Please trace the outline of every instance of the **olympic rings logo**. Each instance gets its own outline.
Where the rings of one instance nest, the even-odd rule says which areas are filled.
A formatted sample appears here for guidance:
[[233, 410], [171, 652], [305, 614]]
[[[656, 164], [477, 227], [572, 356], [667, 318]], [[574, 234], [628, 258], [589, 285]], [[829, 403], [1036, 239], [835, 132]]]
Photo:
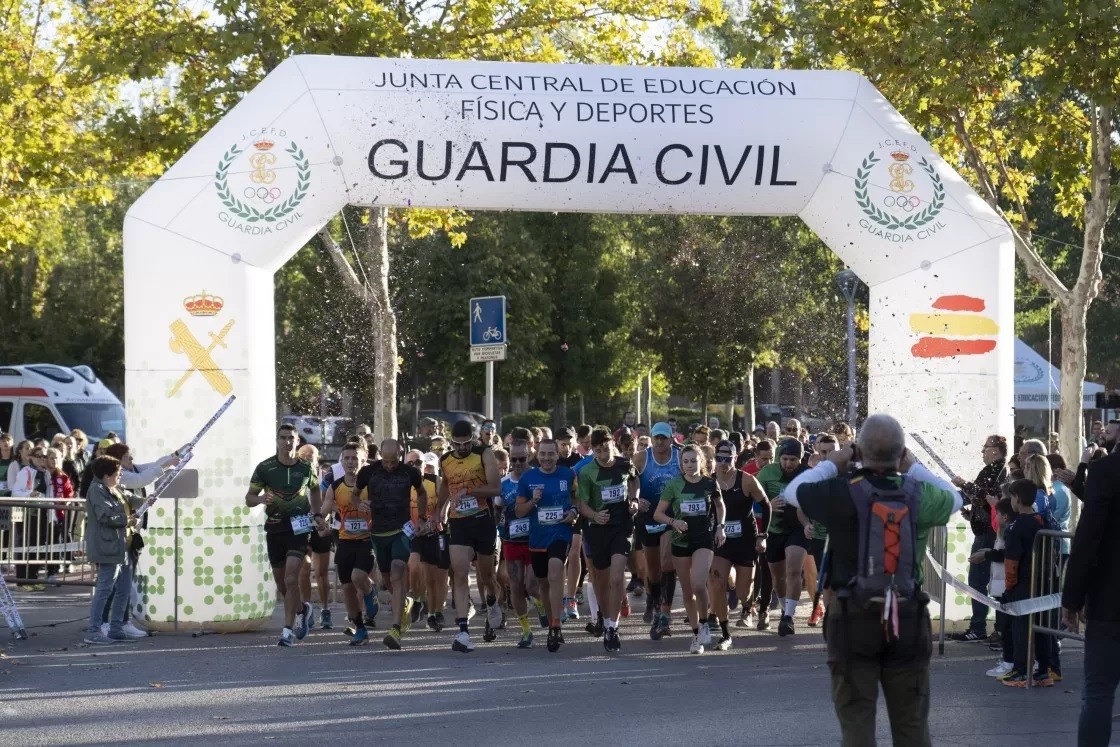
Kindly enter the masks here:
[[906, 212], [910, 212], [920, 207], [921, 201], [917, 196], [893, 195], [889, 195], [883, 198], [883, 204], [887, 207], [897, 207], [902, 209]]
[[263, 201], [267, 204], [271, 204], [280, 198], [282, 193], [280, 189], [275, 187], [267, 188], [262, 186], [256, 188], [250, 187], [246, 187], [243, 192], [245, 197], [251, 199], [258, 199]]

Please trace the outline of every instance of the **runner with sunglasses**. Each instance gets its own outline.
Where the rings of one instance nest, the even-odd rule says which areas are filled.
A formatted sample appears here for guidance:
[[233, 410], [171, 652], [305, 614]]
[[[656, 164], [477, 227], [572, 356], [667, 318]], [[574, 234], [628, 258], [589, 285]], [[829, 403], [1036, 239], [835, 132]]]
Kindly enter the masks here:
[[458, 421], [452, 427], [450, 451], [444, 454], [440, 463], [443, 479], [439, 491], [439, 516], [449, 509], [449, 527], [451, 566], [454, 576], [453, 603], [456, 610], [456, 623], [459, 629], [452, 646], [453, 651], [468, 653], [475, 649], [468, 632], [468, 610], [470, 606], [469, 577], [471, 562], [476, 558], [480, 586], [486, 590], [485, 602], [488, 626], [493, 630], [500, 628], [502, 615], [496, 594], [497, 585], [494, 560], [497, 533], [492, 512], [493, 499], [501, 494], [499, 470], [492, 450], [475, 440], [474, 426], [466, 421]]
[[671, 604], [675, 594], [677, 576], [671, 560], [670, 549], [671, 543], [667, 525], [654, 519], [653, 514], [665, 485], [680, 474], [679, 451], [674, 442], [672, 430], [668, 423], [658, 422], [651, 429], [652, 446], [634, 455], [633, 464], [640, 477], [639, 512], [635, 519], [635, 543], [640, 542], [644, 549], [646, 575], [647, 605], [644, 620], [651, 624], [650, 637], [654, 640], [671, 635], [670, 620]]

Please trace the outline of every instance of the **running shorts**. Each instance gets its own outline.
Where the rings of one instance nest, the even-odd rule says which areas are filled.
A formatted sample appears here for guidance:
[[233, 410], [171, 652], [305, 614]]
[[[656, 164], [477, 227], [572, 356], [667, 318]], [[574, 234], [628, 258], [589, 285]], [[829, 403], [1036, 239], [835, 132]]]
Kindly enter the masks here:
[[808, 550], [810, 540], [806, 539], [802, 528], [800, 527], [787, 534], [769, 534], [767, 540], [766, 559], [768, 563], [781, 563], [786, 559], [786, 547], [798, 547]]
[[714, 535], [711, 533], [706, 533], [697, 538], [691, 538], [688, 544], [684, 546], [673, 544], [671, 546], [671, 553], [673, 557], [691, 557], [698, 550], [704, 549], [711, 550], [714, 548]]
[[520, 562], [525, 566], [531, 566], [532, 562], [531, 555], [527, 542], [517, 542], [505, 541], [502, 546], [502, 557], [508, 564], [512, 562]]
[[757, 555], [754, 538], [738, 538], [725, 541], [723, 545], [715, 550], [715, 556], [728, 560], [733, 566], [753, 566], [757, 560]]
[[486, 512], [481, 512], [471, 517], [451, 519], [449, 523], [450, 546], [466, 546], [471, 548], [479, 555], [493, 555], [495, 551], [497, 532], [492, 516]]
[[648, 527], [657, 524], [652, 517], [652, 513], [646, 513], [648, 514], [635, 516], [635, 544], [648, 548], [660, 547], [661, 538], [668, 530], [667, 526], [663, 530], [652, 533], [648, 532]]
[[344, 584], [351, 583], [352, 572], [357, 569], [369, 574], [372, 570], [373, 566], [372, 543], [371, 539], [340, 539], [337, 545], [335, 555], [336, 572], [340, 583]]
[[306, 553], [309, 539], [308, 534], [295, 535], [291, 532], [266, 533], [266, 548], [271, 568], [281, 568], [285, 566], [287, 557], [294, 557], [303, 558]]
[[534, 574], [538, 579], [547, 578], [550, 559], [556, 558], [564, 562], [569, 554], [570, 548], [570, 543], [560, 540], [552, 542], [546, 549], [531, 549], [531, 562]]
[[598, 570], [605, 570], [610, 567], [613, 555], [628, 556], [631, 550], [630, 535], [629, 527], [618, 525], [605, 525], [589, 524], [584, 534], [584, 549], [594, 567]]
[[393, 561], [399, 560], [407, 564], [411, 551], [409, 539], [405, 535], [403, 531], [399, 531], [393, 534], [383, 536], [373, 535], [372, 539], [377, 565], [382, 574], [389, 573]]
[[819, 573], [823, 565], [823, 558], [827, 539], [814, 539], [809, 540], [809, 554], [813, 557]]
[[448, 536], [446, 532], [438, 534], [429, 534], [413, 538], [411, 542], [411, 551], [418, 554], [422, 563], [434, 566], [442, 570], [448, 570], [450, 566], [450, 560], [448, 544]]
[[309, 552], [319, 554], [330, 553], [332, 546], [332, 535], [322, 536], [316, 531], [311, 531], [308, 546]]

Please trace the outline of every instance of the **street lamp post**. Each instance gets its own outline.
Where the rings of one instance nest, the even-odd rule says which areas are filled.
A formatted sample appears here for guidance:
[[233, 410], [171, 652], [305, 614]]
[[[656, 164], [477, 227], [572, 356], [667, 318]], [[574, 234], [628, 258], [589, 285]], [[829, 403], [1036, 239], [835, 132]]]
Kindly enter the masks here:
[[847, 302], [847, 340], [848, 362], [848, 421], [854, 428], [857, 415], [856, 388], [856, 351], [854, 318], [855, 306], [855, 296], [860, 283], [858, 276], [851, 269], [844, 269], [837, 274], [836, 279], [838, 285]]

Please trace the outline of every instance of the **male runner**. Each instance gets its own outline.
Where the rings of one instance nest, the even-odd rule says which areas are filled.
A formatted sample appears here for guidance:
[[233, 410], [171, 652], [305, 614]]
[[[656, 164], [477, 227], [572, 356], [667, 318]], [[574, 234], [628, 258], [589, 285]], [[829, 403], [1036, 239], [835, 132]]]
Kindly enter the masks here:
[[600, 610], [596, 624], [605, 623], [604, 648], [609, 652], [618, 653], [621, 648], [617, 627], [621, 604], [625, 595], [624, 576], [633, 528], [633, 516], [637, 511], [638, 476], [631, 462], [615, 456], [610, 432], [605, 428], [596, 428], [591, 435], [594, 460], [581, 468], [577, 476], [576, 507], [588, 524], [585, 534], [591, 561], [591, 581]]
[[[793, 618], [802, 588], [802, 573], [809, 543], [796, 509], [785, 501], [782, 494], [789, 482], [806, 469], [802, 464], [803, 448], [800, 442], [794, 438], [784, 438], [778, 445], [778, 461], [762, 468], [757, 477], [770, 499], [773, 512], [769, 529], [766, 557], [782, 609], [778, 632], [781, 637], [795, 633]], [[767, 600], [759, 599], [760, 617]]]
[[[380, 446], [381, 459], [363, 468], [356, 478], [363, 498], [369, 502], [371, 516], [370, 527], [376, 561], [383, 578], [388, 577], [392, 595], [393, 624], [383, 640], [385, 647], [400, 651], [402, 637], [411, 624], [411, 609], [414, 602], [407, 594], [409, 587], [407, 570], [411, 549], [411, 540], [427, 521], [427, 490], [419, 470], [402, 462], [400, 445], [395, 439], [385, 439]], [[416, 494], [419, 520], [413, 522], [411, 494], [413, 490]]]
[[[565, 581], [566, 593], [564, 599], [564, 607], [563, 620], [579, 620], [578, 604], [582, 596], [583, 581], [586, 575], [586, 566], [583, 556], [583, 538], [584, 520], [578, 519], [573, 528], [573, 537], [565, 568]], [[560, 429], [556, 437], [558, 452], [558, 465], [573, 469], [584, 458], [574, 451], [576, 433], [574, 428], [567, 426]]]
[[450, 450], [441, 458], [440, 515], [450, 506], [449, 526], [451, 563], [454, 576], [453, 603], [456, 609], [456, 623], [459, 629], [452, 645], [454, 651], [465, 653], [475, 650], [468, 631], [469, 576], [471, 562], [476, 556], [480, 585], [489, 591], [484, 602], [487, 607], [487, 622], [494, 631], [501, 626], [502, 613], [497, 601], [495, 565], [493, 561], [497, 534], [490, 503], [501, 493], [499, 471], [492, 450], [476, 442], [472, 423], [458, 420], [452, 427]]
[[[333, 537], [330, 532], [324, 535], [313, 531], [309, 536], [307, 558], [300, 571], [300, 583], [301, 599], [305, 602], [311, 602], [311, 575], [314, 570], [319, 602], [318, 613], [321, 629], [332, 629], [332, 619], [329, 604], [330, 586], [328, 572]], [[321, 473], [321, 468], [318, 448], [312, 444], [304, 444], [297, 449], [297, 457], [310, 465], [317, 476]], [[308, 619], [308, 629], [315, 628], [316, 610], [312, 603], [312, 612]], [[320, 490], [324, 492], [329, 483], [320, 480]], [[324, 512], [324, 520], [331, 517], [330, 512]]]
[[367, 452], [364, 440], [346, 443], [340, 454], [340, 463], [343, 467], [343, 476], [332, 483], [325, 493], [323, 508], [324, 516], [337, 511], [341, 520], [335, 558], [337, 577], [342, 585], [344, 601], [349, 619], [355, 631], [349, 645], [365, 645], [368, 641], [368, 632], [365, 625], [360, 599], [364, 602], [365, 614], [371, 618], [375, 615], [373, 580], [369, 577], [373, 567], [372, 544], [369, 528], [370, 510], [368, 501], [359, 499], [356, 481], [359, 470], [364, 466]]
[[553, 654], [564, 641], [561, 630], [561, 617], [564, 577], [564, 562], [567, 557], [572, 537], [572, 526], [578, 515], [572, 504], [572, 496], [575, 490], [575, 476], [571, 469], [557, 466], [558, 452], [555, 440], [543, 439], [538, 446], [537, 457], [539, 466], [530, 470], [519, 480], [515, 515], [519, 518], [530, 518], [529, 544], [533, 571], [538, 581], [550, 625], [546, 649]]
[[[428, 627], [436, 632], [441, 632], [445, 625], [444, 610], [448, 593], [448, 579], [450, 564], [448, 537], [446, 526], [446, 514], [439, 513], [438, 497], [440, 480], [438, 473], [439, 459], [432, 452], [422, 456], [421, 464], [427, 491], [427, 524], [411, 542], [412, 552], [418, 556], [421, 579], [420, 587], [426, 603]], [[420, 515], [418, 503], [413, 509], [413, 519], [418, 521]]]
[[635, 519], [635, 541], [640, 542], [644, 548], [647, 587], [649, 592], [644, 620], [651, 624], [650, 637], [655, 640], [671, 634], [669, 619], [677, 581], [670, 554], [671, 541], [667, 525], [654, 521], [652, 514], [658, 503], [664, 485], [680, 474], [679, 451], [672, 438], [672, 430], [668, 423], [658, 421], [651, 430], [652, 446], [636, 454], [633, 461], [634, 467], [640, 476], [639, 511]]
[[284, 600], [284, 625], [277, 645], [291, 647], [294, 639], [302, 640], [307, 634], [311, 605], [300, 601], [299, 576], [308, 545], [309, 537], [313, 530], [327, 531], [327, 525], [323, 519], [320, 488], [315, 470], [296, 456], [297, 435], [294, 426], [285, 423], [278, 428], [276, 440], [277, 448], [276, 454], [257, 465], [251, 477], [249, 487], [244, 499], [248, 507], [265, 506], [266, 547], [278, 593]]
[[502, 541], [502, 560], [506, 567], [510, 582], [512, 606], [522, 629], [522, 635], [516, 647], [528, 650], [533, 644], [533, 635], [529, 619], [527, 598], [534, 598], [541, 626], [547, 628], [548, 620], [543, 605], [536, 597], [539, 592], [535, 576], [530, 572], [531, 560], [529, 545], [530, 519], [517, 517], [516, 510], [518, 483], [527, 470], [530, 457], [527, 443], [522, 440], [511, 443], [509, 454], [510, 471], [502, 480], [500, 537]]

